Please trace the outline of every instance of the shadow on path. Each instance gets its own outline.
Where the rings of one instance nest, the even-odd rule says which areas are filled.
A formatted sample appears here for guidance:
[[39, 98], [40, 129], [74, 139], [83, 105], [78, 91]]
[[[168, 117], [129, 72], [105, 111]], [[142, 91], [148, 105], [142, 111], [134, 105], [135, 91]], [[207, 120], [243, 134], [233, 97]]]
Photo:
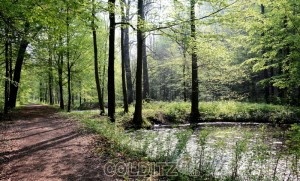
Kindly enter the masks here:
[[30, 180], [34, 181], [39, 180], [101, 180], [115, 180], [104, 175], [103, 171], [104, 163], [91, 152], [93, 145], [92, 146], [93, 135], [79, 132], [78, 129], [80, 126], [77, 122], [67, 120], [59, 116], [56, 109], [47, 106], [35, 105], [31, 105], [22, 108], [16, 111], [11, 115], [12, 121], [6, 122], [0, 125], [0, 180]]

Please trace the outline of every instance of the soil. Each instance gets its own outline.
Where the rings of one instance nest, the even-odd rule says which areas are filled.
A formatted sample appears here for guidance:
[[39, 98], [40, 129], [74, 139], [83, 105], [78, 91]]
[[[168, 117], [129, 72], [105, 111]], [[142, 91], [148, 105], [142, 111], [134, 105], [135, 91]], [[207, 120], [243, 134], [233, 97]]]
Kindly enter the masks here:
[[[95, 135], [82, 131], [81, 126], [78, 122], [59, 116], [57, 109], [48, 106], [40, 105], [29, 105], [15, 111], [6, 117], [5, 121], [0, 121], [0, 180], [18, 181], [21, 180], [31, 181], [62, 180], [97, 180], [102, 181], [115, 179], [104, 174], [104, 161], [102, 160], [93, 153]], [[7, 118], [11, 118], [8, 122]]]

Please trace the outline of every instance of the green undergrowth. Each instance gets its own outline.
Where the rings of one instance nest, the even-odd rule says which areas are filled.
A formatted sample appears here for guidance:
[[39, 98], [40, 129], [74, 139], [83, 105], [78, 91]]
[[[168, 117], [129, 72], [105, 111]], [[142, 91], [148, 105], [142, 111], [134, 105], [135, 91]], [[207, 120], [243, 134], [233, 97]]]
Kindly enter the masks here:
[[[257, 103], [249, 103], [230, 101], [220, 101], [218, 102], [200, 102], [199, 110], [201, 115], [200, 119], [204, 122], [218, 121], [247, 122], [255, 122], [278, 123], [295, 123], [299, 121], [300, 115], [300, 109], [295, 107], [290, 107], [278, 105], [265, 104]], [[174, 102], [170, 103], [164, 102], [153, 102], [144, 104], [143, 110], [143, 114], [145, 118], [163, 123], [183, 123], [188, 121], [190, 110], [190, 103], [186, 102]]]
[[136, 150], [129, 146], [128, 142], [129, 143], [131, 139], [125, 132], [124, 128], [121, 126], [121, 122], [117, 120], [115, 123], [110, 122], [107, 116], [100, 116], [98, 111], [75, 111], [70, 113], [64, 112], [60, 112], [61, 115], [68, 118], [72, 120], [76, 120], [84, 124], [84, 130], [90, 132], [94, 133], [102, 137], [101, 139], [105, 138], [104, 139], [107, 145], [105, 145], [106, 149], [104, 151], [98, 150], [100, 154], [108, 154], [112, 158], [122, 157], [140, 159], [144, 157], [145, 153], [140, 150]]
[[[214, 122], [218, 121], [227, 122], [250, 122], [273, 123], [279, 124], [290, 123], [298, 123], [300, 118], [300, 109], [296, 107], [277, 105], [258, 103], [253, 103], [230, 101], [217, 101], [213, 102], [199, 102], [200, 118], [201, 122]], [[144, 121], [143, 128], [150, 128], [154, 124], [170, 124], [174, 125], [183, 123], [187, 123], [189, 121], [190, 107], [190, 102], [163, 102], [153, 101], [149, 103], [144, 102], [143, 107], [143, 117]], [[129, 108], [129, 113], [125, 114], [123, 112], [123, 107], [116, 107], [116, 118], [118, 124], [128, 125], [133, 117], [134, 110], [134, 106], [132, 104]], [[98, 114], [95, 110], [94, 115]]]

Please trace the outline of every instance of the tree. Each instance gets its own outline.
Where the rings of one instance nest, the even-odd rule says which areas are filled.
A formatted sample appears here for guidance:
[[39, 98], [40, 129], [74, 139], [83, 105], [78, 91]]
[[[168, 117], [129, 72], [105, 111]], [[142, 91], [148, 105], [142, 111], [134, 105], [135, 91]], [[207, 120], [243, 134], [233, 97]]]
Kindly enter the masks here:
[[98, 56], [97, 37], [95, 21], [96, 17], [95, 16], [95, 0], [92, 0], [92, 20], [91, 24], [92, 28], [93, 41], [94, 53], [94, 67], [95, 77], [97, 93], [99, 106], [100, 111], [100, 115], [101, 115], [105, 112], [103, 100], [101, 89], [99, 74], [98, 57]]
[[[54, 103], [53, 86], [53, 67], [52, 52], [52, 48], [50, 43], [49, 44], [50, 44], [48, 48], [49, 53], [48, 62], [48, 77], [49, 93], [49, 101], [50, 105], [53, 105]], [[48, 36], [49, 40], [49, 42], [52, 42], [51, 41], [51, 36]]]
[[[124, 63], [126, 75], [127, 94], [128, 98], [128, 104], [131, 104], [133, 101], [133, 86], [131, 72], [130, 62], [129, 45], [129, 27], [127, 26], [122, 26], [123, 30], [122, 37], [123, 35], [122, 51], [123, 51], [122, 60]], [[129, 14], [130, 10], [131, 0], [127, 0], [127, 2], [126, 4], [126, 0], [123, 0], [124, 9], [122, 15], [122, 22], [127, 23], [129, 23]]]
[[[125, 36], [127, 36], [126, 33], [128, 34], [128, 32], [125, 32], [125, 30], [124, 26], [121, 26], [121, 52], [122, 58], [121, 63], [122, 81], [122, 90], [123, 94], [124, 112], [127, 113], [128, 113], [128, 99], [126, 83], [126, 76], [125, 61], [128, 61], [129, 56], [128, 48], [128, 43], [130, 42], [126, 42], [127, 45], [125, 45]], [[121, 4], [122, 18], [122, 22], [126, 22], [125, 10], [124, 5], [125, 7], [126, 1], [124, 0], [123, 1]], [[127, 48], [125, 52], [125, 47]], [[130, 77], [131, 79], [131, 76]]]
[[143, 54], [144, 56], [143, 47], [143, 40], [144, 42], [143, 35], [143, 25], [144, 21], [143, 17], [144, 11], [144, 7], [143, 0], [138, 0], [138, 12], [137, 31], [137, 58], [136, 77], [136, 99], [135, 110], [133, 120], [134, 125], [136, 128], [140, 128], [142, 125], [143, 120], [142, 119], [142, 101], [143, 97], [142, 92], [142, 78], [143, 58]]
[[17, 95], [19, 86], [17, 85], [20, 83], [22, 66], [23, 64], [26, 50], [29, 43], [26, 36], [28, 36], [30, 25], [28, 21], [26, 21], [24, 25], [24, 37], [22, 37], [21, 41], [20, 41], [18, 53], [15, 65], [13, 79], [11, 84], [10, 85], [10, 89], [9, 106], [10, 108], [14, 108], [16, 105]]
[[115, 82], [114, 67], [115, 55], [114, 57], [115, 49], [115, 0], [110, 0], [108, 1], [109, 9], [109, 20], [110, 24], [109, 29], [109, 48], [108, 67], [108, 80], [107, 84], [108, 88], [108, 115], [111, 121], [114, 122], [115, 120]]
[[58, 51], [57, 66], [58, 76], [59, 92], [59, 97], [60, 109], [64, 110], [64, 99], [63, 82], [63, 67], [64, 63], [63, 59], [64, 59], [62, 46], [63, 42], [62, 44], [62, 39], [63, 38], [59, 37], [59, 41], [60, 49]]
[[8, 28], [5, 28], [5, 81], [4, 98], [4, 114], [7, 114], [8, 112], [9, 107], [8, 103], [9, 99], [9, 73], [10, 71], [9, 66], [10, 62], [9, 57], [9, 48], [10, 44], [8, 34]]
[[190, 19], [191, 19], [190, 23], [191, 31], [192, 51], [191, 55], [192, 59], [192, 90], [191, 105], [191, 109], [190, 120], [194, 122], [195, 121], [199, 120], [200, 115], [199, 110], [199, 102], [198, 98], [199, 94], [198, 77], [197, 55], [196, 39], [196, 35], [195, 14], [195, 4], [196, 4], [195, 0], [190, 0]]
[[[150, 96], [149, 81], [148, 68], [147, 55], [146, 38], [146, 37], [143, 33], [143, 42], [142, 46], [143, 56], [143, 88], [143, 99], [145, 99], [149, 97]], [[148, 6], [146, 5], [150, 6], [149, 5], [147, 1], [144, 1], [143, 8], [142, 20], [146, 21], [146, 13], [145, 8]]]

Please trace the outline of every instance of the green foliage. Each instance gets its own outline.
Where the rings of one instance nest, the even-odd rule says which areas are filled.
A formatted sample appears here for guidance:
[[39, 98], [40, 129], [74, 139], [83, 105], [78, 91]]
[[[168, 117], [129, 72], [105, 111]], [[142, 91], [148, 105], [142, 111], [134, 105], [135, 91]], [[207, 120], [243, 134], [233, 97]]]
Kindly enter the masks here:
[[[225, 121], [258, 122], [281, 123], [286, 123], [297, 122], [300, 115], [300, 110], [296, 107], [292, 107], [276, 105], [269, 104], [255, 103], [251, 103], [231, 101], [217, 101], [213, 102], [200, 102], [201, 121]], [[145, 118], [157, 120], [163, 123], [171, 122], [178, 123], [187, 122], [190, 111], [190, 104], [185, 102], [153, 102], [149, 103], [145, 103], [143, 113]]]
[[289, 130], [288, 137], [289, 135], [288, 143], [289, 147], [289, 151], [293, 154], [295, 154], [298, 158], [300, 155], [300, 126], [297, 124], [293, 124]]

